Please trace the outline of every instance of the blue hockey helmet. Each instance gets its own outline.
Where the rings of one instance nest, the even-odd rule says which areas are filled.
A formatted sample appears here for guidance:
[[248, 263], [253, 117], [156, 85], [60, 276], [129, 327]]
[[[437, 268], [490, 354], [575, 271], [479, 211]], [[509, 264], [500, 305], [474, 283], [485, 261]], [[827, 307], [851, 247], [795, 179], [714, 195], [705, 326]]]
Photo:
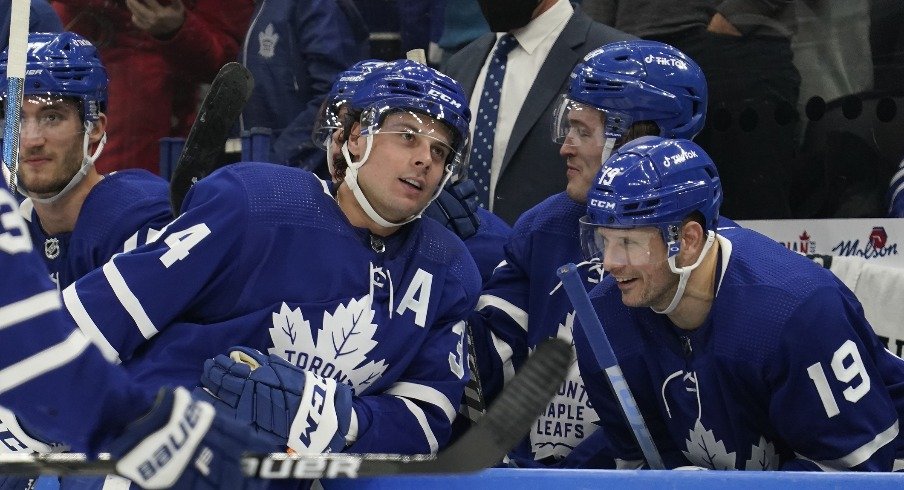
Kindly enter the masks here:
[[663, 137], [691, 139], [703, 129], [707, 107], [707, 84], [702, 70], [691, 58], [670, 45], [650, 40], [631, 40], [607, 44], [587, 54], [572, 72], [566, 97], [573, 101], [594, 107], [620, 118], [625, 129], [632, 123], [651, 120], [657, 124]]
[[[72, 32], [60, 33], [30, 33], [28, 39], [24, 95], [54, 95], [78, 99], [82, 105], [82, 115], [86, 121], [96, 121], [100, 113], [106, 111], [108, 78], [95, 46], [82, 36]], [[8, 47], [0, 55], [0, 70], [5, 72], [8, 67]], [[0, 90], [5, 98], [8, 94], [8, 81], [5, 77], [0, 80]]]
[[383, 64], [364, 76], [357, 86], [349, 104], [352, 109], [361, 111], [362, 135], [372, 134], [387, 115], [398, 110], [406, 110], [427, 115], [444, 124], [451, 130], [453, 140], [450, 145], [453, 153], [453, 161], [448, 162], [460, 166], [465, 165], [469, 150], [469, 125], [471, 117], [468, 98], [457, 81], [442, 73], [414, 60], [403, 59]]
[[312, 139], [317, 146], [323, 149], [327, 149], [329, 140], [335, 130], [342, 127], [341, 113], [340, 109], [349, 102], [354, 93], [357, 86], [366, 74], [385, 63], [384, 61], [368, 59], [358, 62], [347, 70], [339, 74], [334, 81], [330, 91], [327, 95], [315, 121]]
[[702, 213], [706, 231], [715, 230], [722, 198], [722, 189], [716, 166], [708, 155], [696, 144], [688, 140], [674, 140], [648, 135], [629, 142], [616, 151], [602, 168], [588, 194], [587, 216], [582, 219], [582, 236], [593, 232], [595, 227], [616, 228], [654, 227], [659, 229], [671, 255], [678, 251], [672, 248], [683, 220], [695, 212]]

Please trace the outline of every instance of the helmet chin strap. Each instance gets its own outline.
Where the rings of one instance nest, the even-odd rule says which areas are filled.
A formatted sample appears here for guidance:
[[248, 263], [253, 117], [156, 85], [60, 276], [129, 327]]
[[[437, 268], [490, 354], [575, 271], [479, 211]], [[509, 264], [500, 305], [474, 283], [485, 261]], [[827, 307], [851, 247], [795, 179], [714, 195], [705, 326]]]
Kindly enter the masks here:
[[83, 151], [83, 162], [80, 168], [73, 176], [69, 182], [60, 192], [53, 196], [46, 198], [40, 198], [31, 196], [19, 185], [19, 190], [25, 197], [29, 197], [34, 202], [44, 204], [50, 204], [56, 202], [67, 194], [81, 182], [87, 174], [88, 170], [93, 166], [96, 160], [100, 155], [107, 139], [106, 133], [103, 134], [94, 153], [90, 155], [88, 154], [89, 140], [89, 134], [94, 125], [90, 122], [86, 122], [82, 147]]
[[421, 217], [424, 210], [439, 194], [439, 193], [451, 176], [451, 172], [446, 172], [444, 177], [433, 196], [424, 208], [408, 218], [398, 222], [391, 222], [380, 215], [372, 206], [364, 194], [357, 181], [358, 175], [358, 170], [367, 160], [372, 149], [373, 141], [373, 135], [364, 136], [366, 144], [364, 154], [359, 162], [353, 162], [348, 148], [347, 141], [342, 145], [341, 150], [343, 156], [348, 166], [345, 177], [345, 181], [349, 187], [358, 203], [370, 219], [379, 225], [388, 228], [401, 226]]
[[[669, 314], [673, 312], [678, 305], [683, 296], [690, 274], [700, 265], [714, 243], [715, 237], [714, 231], [707, 232], [707, 239], [700, 254], [695, 262], [691, 265], [679, 268], [675, 264], [677, 254], [671, 255], [667, 260], [671, 271], [679, 276], [679, 283], [675, 294], [669, 305], [663, 310], [657, 310], [651, 307], [654, 312], [660, 314]], [[673, 244], [668, 244], [670, 249]]]
[[605, 139], [602, 152], [601, 159], [601, 165], [605, 165], [605, 163], [612, 154], [616, 140], [616, 138], [610, 137], [607, 136]]

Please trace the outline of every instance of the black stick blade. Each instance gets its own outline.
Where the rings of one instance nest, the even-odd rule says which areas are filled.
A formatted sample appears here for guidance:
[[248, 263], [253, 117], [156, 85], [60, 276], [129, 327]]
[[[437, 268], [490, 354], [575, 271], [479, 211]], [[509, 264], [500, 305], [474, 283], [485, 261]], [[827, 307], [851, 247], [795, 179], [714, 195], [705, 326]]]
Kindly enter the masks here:
[[495, 465], [526, 435], [537, 418], [563, 382], [573, 359], [571, 344], [559, 339], [549, 339], [538, 346], [526, 363], [508, 383], [483, 417], [457, 441], [431, 460], [413, 460], [402, 463], [389, 461], [363, 460], [358, 472], [358, 476], [389, 474], [411, 474], [426, 473], [435, 474], [473, 472]]
[[244, 106], [251, 94], [254, 84], [252, 75], [244, 66], [236, 62], [229, 62], [222, 67], [213, 81], [203, 101], [189, 134], [170, 183], [170, 196], [173, 215], [178, 216], [185, 196], [192, 185], [218, 168], [218, 160], [233, 124], [241, 114]]

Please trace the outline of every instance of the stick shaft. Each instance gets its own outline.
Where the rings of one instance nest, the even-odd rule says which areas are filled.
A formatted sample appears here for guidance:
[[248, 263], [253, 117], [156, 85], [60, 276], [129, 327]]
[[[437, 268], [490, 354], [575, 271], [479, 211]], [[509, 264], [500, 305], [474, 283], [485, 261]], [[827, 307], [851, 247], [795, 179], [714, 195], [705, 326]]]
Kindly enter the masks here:
[[648, 464], [653, 469], [665, 469], [662, 460], [623, 374], [613, 350], [599, 319], [593, 308], [586, 290], [574, 264], [570, 263], [559, 268], [557, 272], [573, 306], [577, 317], [587, 338], [599, 368], [605, 372], [614, 392]]
[[8, 52], [7, 72], [8, 84], [5, 113], [6, 117], [3, 134], [3, 161], [9, 172], [8, 187], [15, 195], [17, 184], [17, 177], [21, 123], [20, 119], [24, 85], [30, 10], [30, 0], [13, 0], [11, 6], [11, 19]]

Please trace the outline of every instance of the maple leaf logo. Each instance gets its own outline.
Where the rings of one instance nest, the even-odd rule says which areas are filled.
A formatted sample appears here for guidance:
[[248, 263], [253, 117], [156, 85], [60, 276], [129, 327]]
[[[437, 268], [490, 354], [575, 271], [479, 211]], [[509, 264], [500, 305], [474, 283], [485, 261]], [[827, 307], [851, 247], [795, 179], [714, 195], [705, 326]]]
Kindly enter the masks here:
[[300, 308], [292, 309], [283, 302], [279, 312], [272, 314], [272, 326], [269, 331], [274, 346], [267, 351], [298, 365], [298, 360], [305, 354], [305, 359], [321, 358], [322, 371], [316, 374], [335, 378], [352, 386], [356, 393], [361, 393], [382, 376], [388, 366], [384, 360], [369, 360], [367, 356], [378, 344], [373, 338], [378, 326], [373, 322], [374, 314], [369, 296], [359, 299], [351, 299], [347, 305], [341, 303], [333, 313], [325, 311], [321, 328], [317, 332], [316, 342], [309, 321], [305, 320]]
[[799, 237], [799, 238], [802, 242], [806, 242], [810, 240], [811, 236], [804, 230], [802, 234]]
[[705, 468], [725, 470], [735, 470], [736, 452], [728, 453], [725, 448], [724, 443], [716, 438], [711, 430], [707, 430], [698, 418], [693, 429], [689, 431], [689, 437], [686, 441], [687, 451], [681, 451], [693, 465], [699, 466]]
[[[328, 312], [324, 313], [322, 332], [327, 333], [329, 338], [329, 345], [324, 347], [330, 352], [337, 365], [350, 366], [349, 375], [351, 385], [355, 388], [357, 393], [361, 393], [382, 375], [387, 367], [384, 360], [367, 362], [367, 355], [378, 343], [372, 338], [376, 333], [377, 325], [373, 323], [374, 311], [371, 307], [371, 301], [369, 295], [359, 300], [352, 299], [347, 306], [340, 304], [332, 316]], [[322, 351], [323, 347], [318, 344], [318, 351]]]
[[304, 319], [300, 307], [293, 310], [285, 303], [282, 303], [279, 313], [272, 313], [272, 326], [269, 330], [270, 335], [274, 342], [274, 347], [267, 350], [269, 354], [276, 355], [286, 358], [287, 349], [281, 348], [281, 344], [285, 344], [285, 342], [276, 343], [276, 339], [288, 338], [288, 347], [290, 352], [299, 352], [298, 347], [309, 346], [314, 344], [311, 334], [310, 323]]
[[271, 23], [266, 26], [265, 30], [258, 34], [259, 48], [259, 55], [265, 58], [272, 58], [275, 53], [275, 48], [280, 36], [275, 32], [273, 24]]
[[745, 470], [754, 470], [765, 471], [778, 469], [779, 459], [775, 451], [774, 445], [761, 436], [758, 444], [752, 446], [750, 459], [746, 463]]
[[563, 322], [559, 324], [556, 337], [570, 343], [574, 350], [573, 330], [574, 326], [575, 312], [573, 311], [567, 314]]

